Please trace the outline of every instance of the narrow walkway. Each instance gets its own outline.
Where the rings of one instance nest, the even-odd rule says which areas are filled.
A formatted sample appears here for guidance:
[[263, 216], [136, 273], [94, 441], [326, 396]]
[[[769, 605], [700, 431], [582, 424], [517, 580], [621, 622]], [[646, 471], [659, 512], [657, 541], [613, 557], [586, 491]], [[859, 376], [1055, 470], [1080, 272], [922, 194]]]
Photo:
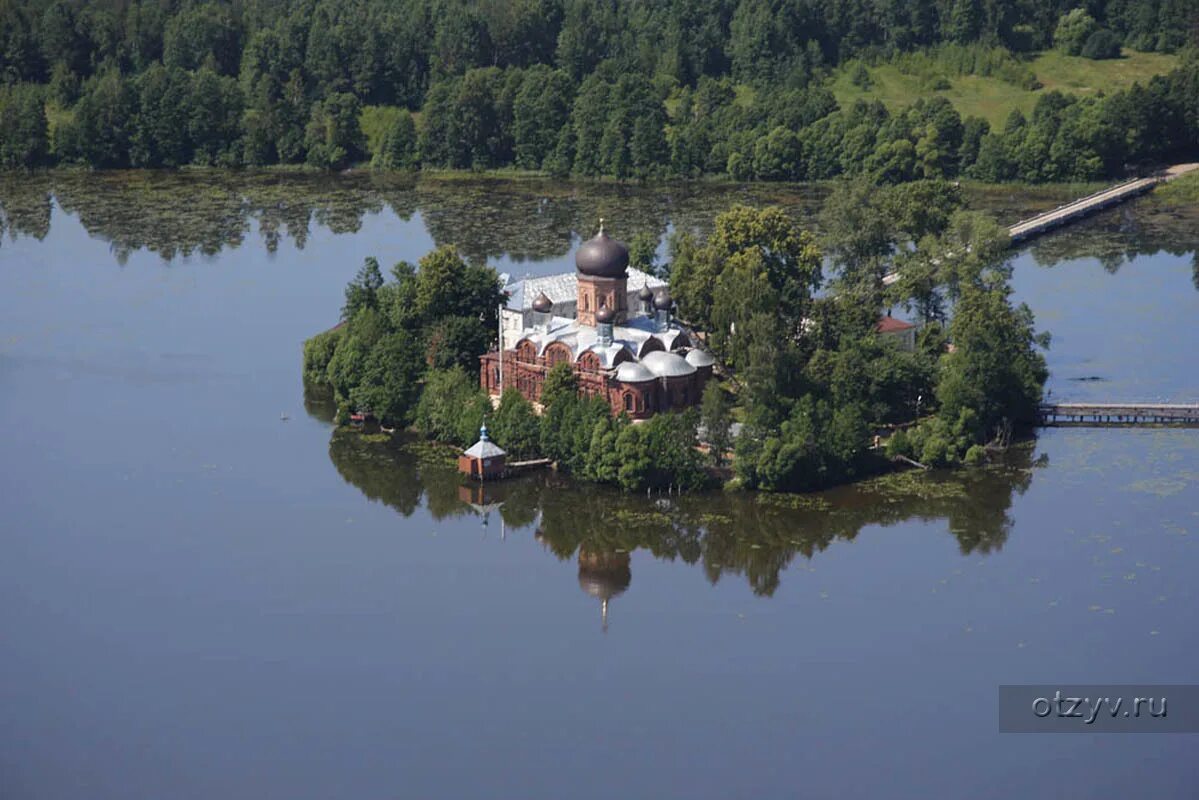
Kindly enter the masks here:
[[1058, 403], [1041, 405], [1039, 412], [1039, 423], [1043, 426], [1122, 426], [1155, 425], [1199, 426], [1199, 404], [1137, 403]]
[[1096, 212], [1116, 205], [1151, 191], [1157, 184], [1171, 180], [1199, 168], [1199, 163], [1177, 164], [1153, 176], [1129, 180], [1016, 223], [1008, 229], [1013, 245]]

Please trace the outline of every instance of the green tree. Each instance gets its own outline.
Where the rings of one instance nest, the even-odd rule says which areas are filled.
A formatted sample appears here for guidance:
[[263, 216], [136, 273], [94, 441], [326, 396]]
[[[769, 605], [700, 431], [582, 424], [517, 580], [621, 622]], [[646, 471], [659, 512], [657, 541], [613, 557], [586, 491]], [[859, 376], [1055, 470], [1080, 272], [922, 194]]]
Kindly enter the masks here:
[[378, 292], [383, 285], [384, 281], [377, 259], [368, 256], [354, 279], [347, 285], [344, 293], [345, 299], [341, 314], [343, 320], [350, 320], [363, 308], [379, 309]]
[[634, 235], [629, 242], [629, 266], [648, 274], [661, 277], [662, 271], [657, 260], [657, 251], [660, 240], [658, 236], [645, 231], [641, 231]]
[[535, 457], [539, 451], [540, 425], [532, 405], [517, 390], [509, 388], [504, 391], [494, 414], [489, 419], [489, 429], [493, 440], [507, 451], [509, 458], [518, 459]]
[[466, 446], [476, 441], [482, 421], [491, 410], [490, 402], [479, 386], [477, 381], [459, 367], [447, 370], [431, 370], [426, 374], [424, 386], [414, 413], [414, 427], [427, 436], [438, 441]]
[[43, 92], [40, 87], [24, 84], [11, 87], [0, 87], [0, 168], [8, 169], [27, 168], [43, 165], [49, 152], [47, 121], [44, 110]]
[[1078, 54], [1085, 58], [1097, 60], [1120, 58], [1121, 52], [1121, 46], [1119, 37], [1109, 30], [1101, 29], [1090, 34]]
[[570, 364], [561, 362], [550, 368], [546, 375], [541, 394], [541, 402], [544, 407], [551, 408], [566, 398], [576, 397], [578, 392], [578, 383], [577, 378]]
[[1098, 30], [1098, 25], [1094, 18], [1083, 8], [1075, 8], [1061, 16], [1055, 29], [1053, 39], [1055, 47], [1068, 55], [1079, 55], [1090, 36]]
[[240, 31], [228, 5], [214, 3], [199, 3], [186, 8], [172, 17], [166, 28], [163, 41], [163, 63], [167, 66], [193, 71], [208, 64], [225, 76], [236, 73], [241, 57]]
[[1025, 304], [1013, 309], [1008, 299], [1008, 289], [965, 286], [956, 307], [950, 331], [955, 347], [944, 359], [936, 390], [940, 418], [951, 424], [967, 415], [970, 420], [967, 431], [974, 443], [995, 435], [1005, 421], [1017, 426], [1030, 425], [1035, 421], [1047, 372], [1044, 358], [1037, 349], [1048, 341], [1035, 333], [1032, 313]]
[[725, 460], [725, 455], [732, 445], [731, 428], [732, 421], [731, 404], [723, 388], [714, 379], [705, 386], [701, 406], [700, 419], [705, 432], [705, 440], [709, 447], [710, 458], [715, 466], [721, 466]]
[[418, 138], [412, 114], [405, 109], [400, 111], [385, 132], [378, 151], [373, 155], [372, 166], [377, 169], [388, 170], [410, 170], [419, 166], [418, 155]]
[[313, 106], [305, 134], [305, 145], [309, 164], [327, 169], [341, 168], [362, 158], [366, 148], [365, 139], [359, 125], [360, 104], [357, 98], [347, 93], [335, 93], [328, 96], [324, 101]]

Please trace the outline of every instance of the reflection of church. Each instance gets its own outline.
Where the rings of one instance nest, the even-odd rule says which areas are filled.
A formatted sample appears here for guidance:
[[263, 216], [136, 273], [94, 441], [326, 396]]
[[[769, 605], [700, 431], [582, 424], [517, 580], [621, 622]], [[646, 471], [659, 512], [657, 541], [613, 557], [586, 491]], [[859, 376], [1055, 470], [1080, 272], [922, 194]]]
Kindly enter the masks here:
[[602, 628], [606, 633], [608, 625], [608, 611], [609, 601], [627, 590], [631, 582], [630, 555], [626, 552], [596, 552], [582, 545], [578, 554], [578, 579], [581, 590], [601, 601], [601, 620]]
[[673, 303], [666, 283], [628, 267], [629, 255], [625, 246], [607, 235], [601, 222], [599, 233], [578, 248], [575, 273], [521, 280], [506, 287], [509, 305], [501, 311], [501, 349], [482, 355], [481, 384], [490, 395], [497, 398], [505, 388], [514, 388], [531, 401], [538, 404], [547, 371], [560, 362], [572, 365], [582, 394], [606, 398], [615, 413], [625, 412], [632, 418], [646, 418], [656, 412], [697, 405], [715, 362], [710, 354], [693, 346], [692, 335], [670, 318]]

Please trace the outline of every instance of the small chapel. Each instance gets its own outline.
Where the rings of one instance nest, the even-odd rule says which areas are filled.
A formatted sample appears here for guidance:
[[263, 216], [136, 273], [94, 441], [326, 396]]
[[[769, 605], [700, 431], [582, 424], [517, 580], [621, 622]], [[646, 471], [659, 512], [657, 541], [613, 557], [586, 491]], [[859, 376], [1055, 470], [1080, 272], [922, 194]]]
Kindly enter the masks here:
[[607, 234], [602, 218], [597, 234], [577, 248], [574, 273], [530, 278], [506, 285], [507, 306], [500, 311], [500, 347], [481, 356], [480, 384], [496, 400], [506, 388], [514, 388], [538, 408], [547, 371], [559, 363], [569, 363], [577, 377], [581, 395], [604, 397], [616, 414], [623, 413], [634, 419], [644, 419], [660, 411], [681, 409], [699, 404], [706, 381], [711, 377], [716, 359], [695, 345], [694, 336], [673, 318], [674, 305], [667, 283], [630, 267], [627, 246]]

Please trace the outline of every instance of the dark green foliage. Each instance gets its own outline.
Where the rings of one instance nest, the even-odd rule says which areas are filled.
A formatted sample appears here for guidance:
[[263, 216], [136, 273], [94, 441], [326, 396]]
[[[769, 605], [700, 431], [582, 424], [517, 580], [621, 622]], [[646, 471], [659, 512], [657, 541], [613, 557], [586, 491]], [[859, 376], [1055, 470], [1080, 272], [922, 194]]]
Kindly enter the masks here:
[[660, 243], [660, 237], [643, 231], [638, 233], [628, 242], [629, 256], [629, 266], [651, 275], [662, 276], [663, 266], [658, 263], [657, 256], [657, 250]]
[[309, 164], [325, 168], [341, 168], [361, 158], [365, 151], [365, 139], [359, 125], [360, 102], [353, 94], [337, 93], [331, 95], [324, 101], [313, 106], [305, 134], [305, 145]]
[[736, 466], [738, 476], [747, 488], [759, 488], [771, 491], [801, 491], [821, 488], [868, 474], [870, 457], [866, 447], [869, 429], [863, 411], [855, 405], [841, 406], [834, 410], [828, 402], [806, 395], [796, 402], [790, 414], [777, 428], [747, 427], [737, 441]]
[[[704, 485], [706, 478], [696, 446], [696, 416], [693, 412], [685, 414], [666, 413], [656, 415], [646, 422], [638, 425], [623, 425], [615, 437], [615, 463], [619, 464], [617, 471], [617, 483], [626, 490], [657, 489], [696, 490]], [[609, 440], [603, 440], [604, 447], [609, 446]]]
[[[881, 184], [968, 174], [1030, 181], [1078, 179], [1121, 174], [1125, 164], [1168, 157], [1199, 144], [1193, 97], [1195, 62], [1188, 62], [1162, 86], [1139, 87], [1098, 99], [1052, 123], [1037, 123], [1029, 140], [995, 142], [976, 124], [965, 124], [942, 98], [891, 113], [875, 102], [839, 109], [827, 87], [831, 67], [853, 63], [852, 82], [868, 87], [871, 65], [886, 60], [925, 75], [930, 92], [959, 74], [993, 76], [1031, 91], [1037, 78], [1013, 52], [1052, 46], [1094, 58], [1118, 56], [1120, 46], [1169, 52], [1183, 48], [1194, 30], [1195, 0], [1094, 0], [1082, 8], [1023, 0], [881, 0], [871, 3], [824, 0], [672, 0], [665, 2], [565, 0], [277, 0], [87, 3], [70, 0], [6, 0], [0, 4], [0, 85], [46, 85], [56, 127], [52, 151], [11, 146], [6, 157], [30, 166], [48, 161], [104, 167], [300, 163], [339, 170], [367, 156], [355, 120], [362, 106], [383, 106], [415, 113], [394, 123], [374, 164], [383, 169], [509, 167], [624, 179], [725, 174], [739, 180], [803, 180], [862, 175]], [[1131, 115], [1131, 137], [1115, 135]]]
[[573, 370], [568, 363], [559, 363], [550, 368], [542, 387], [541, 400], [543, 406], [550, 409], [559, 404], [560, 401], [575, 397], [578, 391], [578, 382]]
[[[353, 281], [346, 287], [341, 326], [309, 339], [304, 346], [304, 379], [332, 386], [339, 405], [372, 412], [381, 419], [399, 425], [411, 423], [426, 373], [430, 369], [440, 377], [439, 396], [430, 398], [422, 425], [430, 426], [429, 434], [438, 437], [461, 422], [461, 430], [453, 429], [465, 437], [470, 426], [460, 420], [449, 422], [445, 408], [463, 380], [478, 394], [478, 358], [491, 344], [501, 297], [497, 274], [491, 268], [466, 264], [452, 247], [443, 247], [423, 257], [419, 269], [402, 262], [392, 270], [394, 281], [385, 282], [377, 261], [369, 257]], [[471, 422], [477, 432], [478, 421]]]
[[416, 127], [411, 113], [402, 109], [389, 128], [385, 132], [379, 149], [372, 159], [372, 166], [378, 169], [389, 170], [410, 170], [419, 166], [417, 147], [418, 143]]
[[478, 440], [480, 427], [491, 409], [490, 402], [484, 392], [479, 388], [478, 381], [459, 367], [448, 370], [431, 370], [427, 375], [415, 411], [413, 424], [417, 430], [436, 440], [465, 447]]
[[705, 431], [705, 441], [709, 447], [709, 458], [715, 466], [721, 466], [724, 462], [726, 453], [732, 445], [731, 430], [731, 403], [723, 387], [714, 380], [708, 383], [704, 390], [700, 411], [700, 418]]
[[506, 450], [509, 458], [515, 460], [535, 457], [539, 453], [540, 439], [540, 424], [532, 405], [515, 389], [507, 389], [503, 393], [499, 404], [494, 413], [487, 421], [491, 437], [497, 444]]
[[378, 309], [378, 291], [385, 283], [377, 259], [368, 257], [354, 279], [347, 285], [344, 293], [345, 301], [341, 313], [342, 321], [348, 321], [354, 318], [360, 310], [365, 308]]
[[305, 382], [318, 383], [326, 383], [328, 366], [345, 332], [344, 327], [338, 327], [316, 335], [305, 341], [303, 351], [303, 374]]
[[936, 392], [941, 417], [957, 421], [967, 409], [973, 414], [968, 430], [976, 441], [993, 435], [1005, 420], [1016, 426], [1030, 426], [1035, 420], [1047, 372], [1044, 357], [1040, 354], [1031, 311], [1024, 304], [1015, 309], [1009, 304], [1007, 288], [982, 288], [971, 285], [964, 288], [955, 308], [950, 332], [956, 349], [944, 357]]
[[1094, 32], [1088, 37], [1079, 54], [1083, 57], [1096, 60], [1118, 58], [1121, 53], [1121, 45], [1118, 36], [1105, 28]]
[[1079, 7], [1071, 10], [1060, 18], [1056, 27], [1053, 38], [1055, 47], [1068, 55], [1078, 56], [1094, 32], [1099, 30], [1098, 22], [1083, 8]]
[[49, 150], [46, 117], [43, 108], [43, 88], [26, 84], [19, 84], [11, 87], [0, 87], [0, 168], [11, 169], [39, 166], [45, 162]]

